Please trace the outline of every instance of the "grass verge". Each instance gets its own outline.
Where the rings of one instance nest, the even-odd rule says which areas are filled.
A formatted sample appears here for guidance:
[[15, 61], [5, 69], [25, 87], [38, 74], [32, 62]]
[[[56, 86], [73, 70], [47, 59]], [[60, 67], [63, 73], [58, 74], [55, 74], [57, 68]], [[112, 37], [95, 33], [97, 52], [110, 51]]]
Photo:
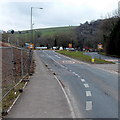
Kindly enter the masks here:
[[[75, 59], [83, 61], [83, 62], [92, 63], [92, 58], [89, 56], [83, 54], [83, 52], [77, 51], [78, 52], [74, 51], [68, 51], [64, 50], [62, 51], [55, 51], [57, 52], [64, 55], [68, 56]], [[94, 61], [95, 64], [115, 64], [113, 62], [107, 61], [101, 59], [95, 58]]]
[[[6, 97], [2, 100], [0, 104], [3, 106], [1, 106], [2, 108], [2, 116], [5, 116], [7, 113], [7, 111], [13, 103], [18, 96], [18, 95], [22, 93], [23, 89], [24, 85], [25, 87], [26, 81], [21, 81], [18, 85], [13, 88]], [[28, 79], [28, 75], [27, 77], [24, 79]]]

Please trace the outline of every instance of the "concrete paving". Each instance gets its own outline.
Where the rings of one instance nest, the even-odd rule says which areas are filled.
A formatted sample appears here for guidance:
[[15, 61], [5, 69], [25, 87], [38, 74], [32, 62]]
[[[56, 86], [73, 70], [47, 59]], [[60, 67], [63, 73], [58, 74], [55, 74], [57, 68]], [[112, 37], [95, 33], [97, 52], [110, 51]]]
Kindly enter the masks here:
[[7, 118], [71, 118], [71, 112], [66, 98], [60, 86], [57, 81], [54, 77], [52, 73], [46, 68], [39, 58], [35, 52], [36, 66], [37, 64], [36, 69], [34, 75], [30, 78], [30, 82], [29, 82], [24, 91], [17, 102], [7, 116]]

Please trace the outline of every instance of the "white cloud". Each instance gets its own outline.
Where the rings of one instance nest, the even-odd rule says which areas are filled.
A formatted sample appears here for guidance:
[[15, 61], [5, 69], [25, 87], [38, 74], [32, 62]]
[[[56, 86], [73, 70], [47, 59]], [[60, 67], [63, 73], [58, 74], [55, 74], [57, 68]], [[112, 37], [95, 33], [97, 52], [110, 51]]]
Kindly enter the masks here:
[[33, 22], [35, 23], [34, 28], [48, 27], [53, 26], [75, 25], [79, 25], [79, 23], [84, 23], [82, 22], [98, 19], [102, 16], [105, 16], [108, 12], [112, 12], [113, 10], [117, 9], [119, 0], [33, 0], [25, 0], [27, 1], [21, 0], [8, 0], [1, 0], [0, 5], [0, 14], [1, 18], [0, 21], [0, 29], [8, 30], [9, 29], [21, 30], [24, 29], [30, 29], [30, 7], [42, 7], [45, 9], [41, 10], [33, 10]]

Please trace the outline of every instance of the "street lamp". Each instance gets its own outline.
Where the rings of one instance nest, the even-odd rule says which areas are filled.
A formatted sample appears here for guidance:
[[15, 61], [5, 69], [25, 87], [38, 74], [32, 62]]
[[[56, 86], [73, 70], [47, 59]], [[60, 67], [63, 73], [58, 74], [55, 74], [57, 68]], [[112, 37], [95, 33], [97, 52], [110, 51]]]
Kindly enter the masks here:
[[33, 25], [32, 20], [32, 16], [33, 12], [32, 14], [34, 8], [35, 9], [42, 9], [44, 8], [35, 7], [31, 7], [31, 37], [33, 42]]
[[31, 31], [33, 28], [32, 17], [32, 13], [33, 9], [42, 9], [44, 8], [35, 7], [31, 7]]

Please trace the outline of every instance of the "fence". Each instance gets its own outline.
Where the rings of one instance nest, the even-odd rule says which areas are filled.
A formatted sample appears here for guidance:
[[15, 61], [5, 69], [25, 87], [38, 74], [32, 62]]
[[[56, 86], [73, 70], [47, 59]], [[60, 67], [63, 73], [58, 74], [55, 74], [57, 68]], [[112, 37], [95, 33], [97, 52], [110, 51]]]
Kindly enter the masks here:
[[0, 47], [0, 52], [2, 49], [2, 59], [0, 59], [0, 62], [2, 62], [2, 97], [4, 98], [15, 85], [26, 75], [30, 73], [30, 67], [32, 59], [32, 51], [22, 48], [8, 47], [2, 47], [1, 49]]

